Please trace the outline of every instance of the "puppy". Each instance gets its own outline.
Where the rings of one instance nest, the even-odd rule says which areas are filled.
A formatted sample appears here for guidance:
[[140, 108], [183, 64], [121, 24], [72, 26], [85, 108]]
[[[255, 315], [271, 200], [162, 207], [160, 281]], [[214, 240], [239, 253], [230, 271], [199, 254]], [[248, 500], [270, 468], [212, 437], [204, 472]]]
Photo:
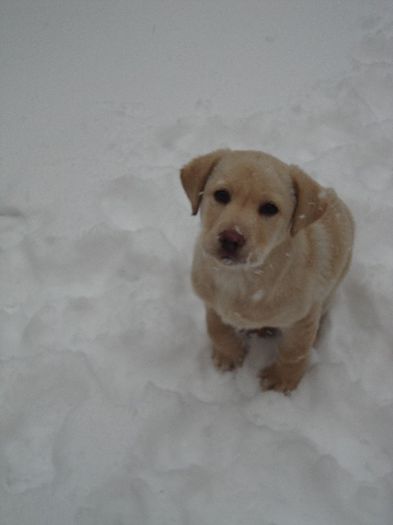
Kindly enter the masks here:
[[279, 329], [282, 333], [276, 361], [260, 372], [261, 388], [287, 392], [295, 389], [306, 370], [309, 355], [321, 320], [337, 287], [349, 268], [354, 235], [354, 224], [350, 211], [332, 189], [325, 189], [295, 165], [288, 165], [263, 152], [219, 150], [194, 159], [181, 169], [181, 182], [191, 204], [194, 216], [200, 208], [202, 228], [195, 249], [192, 271], [192, 281], [195, 292], [205, 302], [207, 329], [213, 345], [213, 362], [218, 369], [225, 371], [242, 366], [246, 351], [242, 331], [262, 330], [270, 327]]

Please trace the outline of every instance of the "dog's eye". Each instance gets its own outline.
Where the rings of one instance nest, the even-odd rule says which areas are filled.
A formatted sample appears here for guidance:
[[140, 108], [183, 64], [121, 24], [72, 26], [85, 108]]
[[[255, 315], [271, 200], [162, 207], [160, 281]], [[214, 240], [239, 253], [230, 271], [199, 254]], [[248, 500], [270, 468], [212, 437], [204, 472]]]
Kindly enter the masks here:
[[230, 202], [231, 198], [230, 193], [226, 190], [218, 190], [214, 192], [214, 197], [216, 201], [222, 204], [226, 204]]
[[274, 203], [270, 202], [267, 202], [259, 206], [259, 212], [261, 215], [268, 216], [272, 216], [278, 213], [279, 209], [278, 208]]

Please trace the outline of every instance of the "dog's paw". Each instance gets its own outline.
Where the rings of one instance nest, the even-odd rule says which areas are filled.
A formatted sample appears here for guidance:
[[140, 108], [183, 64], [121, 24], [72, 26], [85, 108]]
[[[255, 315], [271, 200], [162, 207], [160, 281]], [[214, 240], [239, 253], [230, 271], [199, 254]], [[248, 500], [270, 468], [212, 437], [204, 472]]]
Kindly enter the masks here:
[[242, 365], [245, 357], [245, 351], [239, 352], [235, 357], [231, 356], [225, 355], [218, 350], [214, 348], [212, 354], [212, 359], [215, 366], [219, 370], [225, 372], [234, 370]]
[[301, 379], [303, 374], [295, 373], [291, 374], [283, 371], [282, 367], [281, 367], [275, 363], [270, 366], [263, 369], [260, 374], [260, 383], [262, 391], [273, 390], [284, 393], [288, 393], [295, 389], [298, 385]]

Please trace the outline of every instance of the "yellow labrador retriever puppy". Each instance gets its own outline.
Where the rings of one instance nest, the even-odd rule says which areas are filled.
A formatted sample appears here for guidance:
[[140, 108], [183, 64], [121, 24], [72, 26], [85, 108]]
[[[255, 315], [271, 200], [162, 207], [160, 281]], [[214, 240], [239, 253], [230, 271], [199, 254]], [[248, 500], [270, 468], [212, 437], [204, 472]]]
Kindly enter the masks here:
[[213, 344], [213, 360], [217, 368], [230, 371], [242, 364], [246, 350], [241, 331], [258, 330], [268, 327], [279, 328], [282, 334], [276, 361], [261, 372], [261, 388], [287, 392], [295, 388], [305, 372], [309, 354], [317, 333], [321, 317], [326, 310], [332, 295], [347, 271], [350, 263], [354, 233], [354, 224], [350, 211], [332, 189], [325, 189], [296, 166], [288, 165], [265, 153], [254, 151], [219, 150], [192, 160], [181, 171], [182, 185], [191, 203], [194, 216], [200, 208], [202, 228], [195, 249], [192, 273], [193, 286], [197, 294], [205, 303], [207, 312], [207, 329]]

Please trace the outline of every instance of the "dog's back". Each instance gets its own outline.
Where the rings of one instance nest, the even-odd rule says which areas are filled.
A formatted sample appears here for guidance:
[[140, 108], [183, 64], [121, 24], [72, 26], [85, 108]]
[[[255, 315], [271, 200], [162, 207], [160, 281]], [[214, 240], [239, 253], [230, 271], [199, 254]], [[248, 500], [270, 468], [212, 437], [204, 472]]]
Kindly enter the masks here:
[[311, 258], [316, 258], [316, 271], [321, 289], [321, 293], [325, 296], [323, 303], [323, 310], [326, 310], [332, 296], [337, 287], [346, 274], [349, 268], [352, 256], [352, 250], [354, 238], [354, 223], [351, 212], [344, 202], [338, 197], [335, 191], [327, 188], [326, 193], [327, 209], [320, 219], [303, 232], [308, 238], [308, 244]]

